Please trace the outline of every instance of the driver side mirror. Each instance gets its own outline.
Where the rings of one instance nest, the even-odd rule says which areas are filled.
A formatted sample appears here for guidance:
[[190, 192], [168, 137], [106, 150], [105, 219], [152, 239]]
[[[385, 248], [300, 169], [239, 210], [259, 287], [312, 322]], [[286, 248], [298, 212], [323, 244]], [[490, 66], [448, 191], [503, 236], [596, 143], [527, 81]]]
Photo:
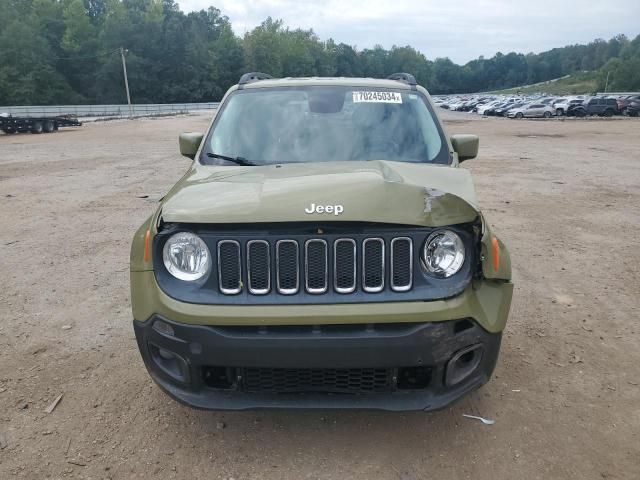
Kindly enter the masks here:
[[477, 156], [479, 147], [479, 138], [477, 135], [465, 134], [457, 134], [451, 136], [451, 142], [454, 150], [458, 155], [458, 159], [460, 163], [466, 160], [472, 159]]
[[179, 148], [181, 155], [189, 158], [193, 160], [202, 141], [203, 137], [203, 133], [195, 132], [188, 132], [186, 133], [181, 133], [179, 136]]

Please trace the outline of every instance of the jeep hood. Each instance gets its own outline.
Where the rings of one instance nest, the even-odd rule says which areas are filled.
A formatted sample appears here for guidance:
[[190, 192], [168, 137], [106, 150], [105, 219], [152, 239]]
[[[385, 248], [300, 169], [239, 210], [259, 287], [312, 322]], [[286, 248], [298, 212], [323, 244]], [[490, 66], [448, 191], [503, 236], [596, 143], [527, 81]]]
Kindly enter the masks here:
[[[242, 223], [328, 221], [374, 222], [436, 227], [474, 221], [479, 212], [470, 173], [465, 169], [439, 165], [378, 161], [348, 161], [299, 164], [286, 164], [252, 167], [208, 166], [196, 165], [177, 183], [161, 202], [161, 217], [167, 222], [200, 223]], [[312, 204], [324, 206], [342, 206], [342, 213], [306, 213]]]

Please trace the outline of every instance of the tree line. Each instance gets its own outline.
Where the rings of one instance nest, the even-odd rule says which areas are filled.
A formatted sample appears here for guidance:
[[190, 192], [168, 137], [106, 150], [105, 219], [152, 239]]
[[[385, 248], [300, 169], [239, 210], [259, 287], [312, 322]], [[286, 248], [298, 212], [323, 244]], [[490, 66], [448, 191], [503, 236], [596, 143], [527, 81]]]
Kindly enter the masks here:
[[95, 103], [122, 103], [126, 100], [119, 47], [125, 47], [132, 102], [137, 103], [161, 103], [215, 101], [246, 71], [261, 71], [276, 76], [346, 76], [385, 77], [394, 72], [410, 72], [434, 94], [481, 92], [540, 82], [585, 70], [596, 72], [602, 89], [609, 73], [609, 90], [640, 90], [640, 34], [633, 41], [621, 34], [607, 41], [599, 39], [585, 45], [571, 45], [536, 54], [498, 53], [489, 59], [481, 57], [460, 66], [445, 58], [427, 59], [424, 54], [409, 46], [358, 48], [332, 39], [322, 40], [311, 30], [289, 28], [280, 21], [269, 18], [240, 38], [234, 34], [229, 19], [216, 7], [184, 14], [174, 0], [0, 0], [0, 105]]

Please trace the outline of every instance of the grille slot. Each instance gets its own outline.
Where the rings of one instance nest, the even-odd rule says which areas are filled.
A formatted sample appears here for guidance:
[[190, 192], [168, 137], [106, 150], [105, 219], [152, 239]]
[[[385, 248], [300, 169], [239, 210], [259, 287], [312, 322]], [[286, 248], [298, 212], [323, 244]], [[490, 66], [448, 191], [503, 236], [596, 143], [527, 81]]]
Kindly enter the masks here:
[[299, 262], [298, 243], [294, 240], [279, 240], [276, 245], [277, 281], [278, 292], [282, 294], [294, 294], [298, 292], [299, 288]]
[[406, 291], [410, 289], [412, 285], [413, 248], [411, 239], [407, 237], [398, 237], [391, 240], [391, 273], [390, 277], [391, 287], [394, 291]]
[[271, 267], [269, 242], [262, 240], [252, 240], [247, 243], [247, 272], [249, 292], [256, 295], [262, 295], [267, 294], [270, 290], [270, 269]]
[[309, 293], [320, 294], [327, 291], [328, 283], [328, 262], [327, 241], [320, 239], [310, 239], [305, 242], [305, 283], [306, 289]]
[[287, 369], [265, 368], [245, 368], [240, 371], [242, 382], [242, 389], [247, 392], [290, 393], [312, 393], [316, 392], [347, 393], [353, 394], [388, 391], [392, 390], [392, 369], [376, 368], [330, 369]]
[[241, 265], [240, 244], [234, 240], [223, 240], [218, 243], [217, 253], [218, 259], [218, 274], [220, 291], [224, 294], [236, 294], [241, 292]]
[[337, 239], [334, 244], [334, 287], [337, 293], [351, 293], [355, 291], [356, 285], [356, 244], [354, 240], [350, 239]]
[[384, 251], [384, 241], [380, 238], [370, 238], [363, 241], [362, 268], [363, 288], [366, 292], [375, 293], [382, 291], [384, 287], [385, 264]]

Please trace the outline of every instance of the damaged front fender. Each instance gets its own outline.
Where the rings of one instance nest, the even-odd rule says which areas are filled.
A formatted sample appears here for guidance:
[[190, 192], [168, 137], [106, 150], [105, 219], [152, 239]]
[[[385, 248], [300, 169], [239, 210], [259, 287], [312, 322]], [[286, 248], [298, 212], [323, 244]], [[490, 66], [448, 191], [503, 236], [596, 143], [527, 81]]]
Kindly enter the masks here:
[[509, 281], [512, 277], [510, 254], [506, 247], [498, 237], [494, 235], [485, 219], [481, 216], [483, 227], [483, 234], [481, 240], [481, 250], [482, 272], [484, 277], [488, 279], [492, 279]]

